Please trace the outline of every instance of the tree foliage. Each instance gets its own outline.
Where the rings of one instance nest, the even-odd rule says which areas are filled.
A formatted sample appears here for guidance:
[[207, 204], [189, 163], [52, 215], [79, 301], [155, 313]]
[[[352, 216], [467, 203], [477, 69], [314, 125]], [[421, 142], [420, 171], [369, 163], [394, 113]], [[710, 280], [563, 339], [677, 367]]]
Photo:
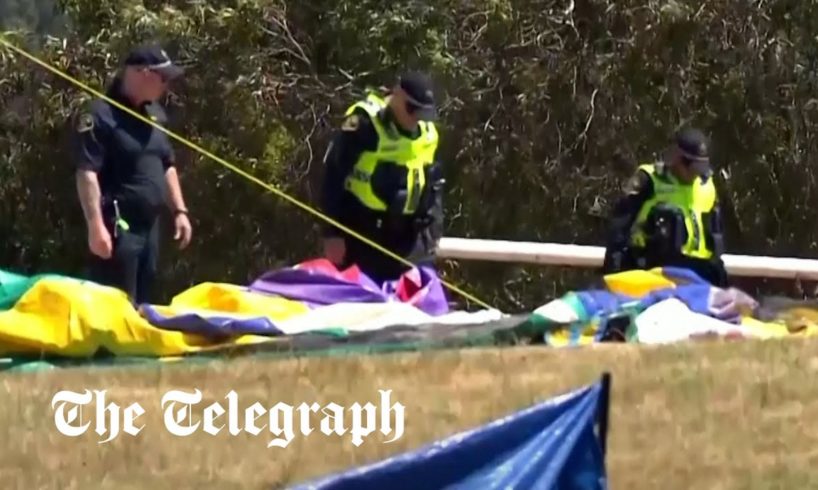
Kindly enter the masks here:
[[[90, 86], [102, 88], [131, 43], [156, 38], [189, 67], [187, 77], [169, 99], [170, 128], [241, 168], [315, 206], [321, 175], [321, 158], [344, 109], [368, 87], [388, 84], [403, 68], [422, 68], [434, 73], [444, 103], [440, 125], [448, 180], [446, 236], [601, 244], [606, 211], [634, 164], [660, 157], [672, 132], [682, 124], [693, 123], [711, 132], [728, 227], [728, 248], [731, 253], [808, 256], [816, 250], [816, 181], [810, 158], [816, 153], [818, 109], [816, 90], [818, 3], [783, 0], [778, 2], [625, 0], [619, 1], [447, 0], [424, 2], [293, 0], [60, 0], [56, 6], [46, 1], [0, 0], [2, 28], [18, 30], [13, 39]], [[71, 177], [72, 165], [67, 150], [68, 118], [89, 95], [13, 53], [0, 50], [0, 259], [5, 267], [80, 273], [86, 248], [84, 228]], [[184, 189], [194, 218], [194, 244], [184, 254], [164, 247], [162, 289], [165, 296], [195, 282], [211, 280], [242, 282], [269, 268], [289, 264], [318, 252], [317, 218], [178, 144]], [[568, 288], [586, 285], [591, 272], [471, 263], [449, 263], [447, 277], [504, 309], [530, 308]]]

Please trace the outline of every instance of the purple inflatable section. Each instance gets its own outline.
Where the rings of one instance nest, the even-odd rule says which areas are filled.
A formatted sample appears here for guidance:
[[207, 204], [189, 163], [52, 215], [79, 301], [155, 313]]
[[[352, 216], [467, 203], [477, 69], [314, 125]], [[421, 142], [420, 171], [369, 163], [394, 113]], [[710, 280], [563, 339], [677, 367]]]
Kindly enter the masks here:
[[426, 267], [418, 267], [407, 272], [400, 279], [379, 285], [355, 267], [340, 272], [329, 262], [319, 259], [302, 263], [292, 267], [271, 271], [262, 275], [249, 286], [251, 290], [268, 294], [280, 295], [289, 299], [303, 301], [312, 306], [319, 306], [345, 302], [402, 302], [411, 304], [430, 315], [436, 316], [449, 313], [448, 300], [439, 277], [434, 269]]

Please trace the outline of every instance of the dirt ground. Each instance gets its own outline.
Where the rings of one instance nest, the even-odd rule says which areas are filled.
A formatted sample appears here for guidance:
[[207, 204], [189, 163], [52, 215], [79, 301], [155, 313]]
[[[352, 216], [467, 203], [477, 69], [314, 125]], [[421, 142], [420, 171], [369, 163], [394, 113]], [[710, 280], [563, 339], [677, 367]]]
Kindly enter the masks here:
[[[609, 440], [608, 470], [612, 489], [707, 489], [818, 488], [818, 353], [818, 341], [783, 340], [704, 343], [658, 347], [616, 345], [564, 350], [544, 348], [486, 349], [343, 358], [312, 358], [285, 360], [244, 359], [199, 365], [93, 369], [77, 368], [54, 371], [0, 375], [1, 476], [6, 488], [154, 488], [279, 488], [401, 452], [485, 422], [597, 380], [603, 371], [611, 371], [613, 384]], [[350, 442], [350, 434], [326, 436], [317, 429], [305, 437], [297, 429], [287, 448], [266, 447], [275, 436], [266, 428], [256, 436], [244, 432], [234, 437], [225, 430], [214, 436], [200, 430], [189, 437], [172, 436], [164, 422], [161, 397], [171, 389], [190, 391], [201, 389], [205, 400], [191, 411], [200, 421], [204, 405], [217, 401], [227, 408], [226, 394], [235, 389], [241, 411], [256, 402], [269, 409], [279, 402], [351, 405], [379, 402], [379, 389], [392, 389], [392, 401], [405, 405], [405, 434], [395, 442], [384, 444], [389, 438], [375, 431], [358, 448]], [[93, 405], [83, 411], [82, 422], [93, 421], [85, 435], [70, 438], [57, 432], [51, 400], [59, 390], [107, 390], [107, 396], [123, 408], [137, 401], [146, 412], [136, 420], [145, 426], [137, 436], [122, 434], [106, 444], [95, 432]], [[318, 429], [322, 416], [314, 414], [311, 427]]]

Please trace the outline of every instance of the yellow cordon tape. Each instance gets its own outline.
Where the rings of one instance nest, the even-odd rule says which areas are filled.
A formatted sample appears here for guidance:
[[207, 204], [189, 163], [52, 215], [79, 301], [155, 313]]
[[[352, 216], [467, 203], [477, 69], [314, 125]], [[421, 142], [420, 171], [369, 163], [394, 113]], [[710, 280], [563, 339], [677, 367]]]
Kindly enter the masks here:
[[[396, 260], [411, 267], [416, 265], [396, 254], [354, 231], [272, 185], [268, 184], [185, 138], [180, 136], [103, 94], [35, 56], [9, 42], [4, 36], [0, 35], [0, 44], [86, 91], [165, 133], [165, 134], [203, 155], [208, 157], [243, 177], [255, 183], [338, 228]], [[448, 288], [475, 303], [487, 309], [493, 309], [490, 305], [467, 293], [456, 286], [441, 279], [441, 283]]]

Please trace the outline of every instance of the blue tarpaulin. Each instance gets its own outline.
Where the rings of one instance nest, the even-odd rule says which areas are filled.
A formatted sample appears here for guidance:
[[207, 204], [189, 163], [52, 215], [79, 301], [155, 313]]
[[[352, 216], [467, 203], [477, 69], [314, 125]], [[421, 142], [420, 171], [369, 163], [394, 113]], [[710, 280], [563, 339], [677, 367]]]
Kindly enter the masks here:
[[516, 489], [602, 490], [607, 488], [605, 457], [610, 378], [607, 372], [599, 382], [565, 395], [559, 396], [486, 425], [448, 438], [411, 452], [399, 455], [371, 465], [354, 469], [299, 486], [294, 490], [441, 489]]

